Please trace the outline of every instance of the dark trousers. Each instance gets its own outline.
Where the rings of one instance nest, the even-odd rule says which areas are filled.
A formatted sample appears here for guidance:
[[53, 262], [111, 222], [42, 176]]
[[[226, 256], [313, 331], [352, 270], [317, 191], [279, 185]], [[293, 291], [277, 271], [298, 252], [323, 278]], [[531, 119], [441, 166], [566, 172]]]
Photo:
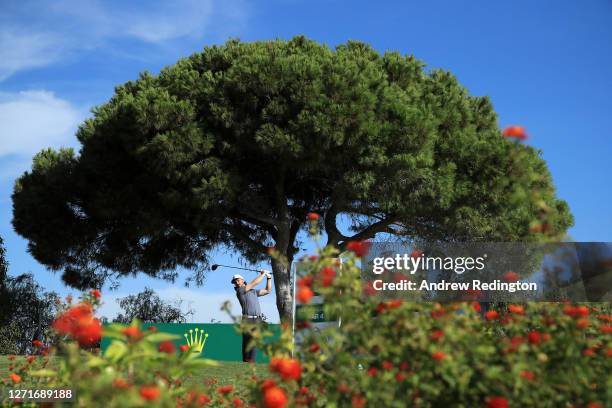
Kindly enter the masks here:
[[242, 341], [242, 352], [243, 362], [255, 362], [257, 350], [254, 344], [249, 344], [252, 338], [251, 331], [257, 328], [255, 327], [261, 322], [261, 318], [243, 318], [248, 324], [247, 330], [243, 332]]

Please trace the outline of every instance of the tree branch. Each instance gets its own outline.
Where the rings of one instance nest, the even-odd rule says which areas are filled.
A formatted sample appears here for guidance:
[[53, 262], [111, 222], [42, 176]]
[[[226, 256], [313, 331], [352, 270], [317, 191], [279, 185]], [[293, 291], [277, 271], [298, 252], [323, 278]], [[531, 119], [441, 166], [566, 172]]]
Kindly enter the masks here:
[[385, 232], [391, 232], [395, 230], [389, 228], [395, 221], [394, 219], [388, 218], [370, 225], [366, 228], [353, 236], [349, 237], [337, 246], [341, 250], [345, 250], [346, 244], [350, 241], [358, 241], [375, 237], [376, 233]]
[[337, 247], [340, 241], [344, 241], [349, 238], [345, 236], [337, 229], [336, 221], [338, 210], [334, 202], [325, 214], [324, 223], [326, 233], [328, 237], [327, 241], [327, 245], [331, 245]]
[[[275, 241], [277, 238], [278, 230], [276, 226], [276, 222], [273, 224], [263, 221], [259, 218], [253, 216], [240, 211], [234, 211], [232, 215], [235, 218], [240, 221], [243, 221], [257, 226], [261, 228], [270, 234]], [[267, 216], [262, 218], [268, 218]], [[271, 217], [270, 220], [274, 220]]]
[[253, 249], [258, 252], [266, 253], [268, 248], [252, 238], [248, 233], [244, 231], [243, 227], [230, 224], [222, 224], [222, 226], [226, 228], [227, 231], [237, 239], [242, 241]]

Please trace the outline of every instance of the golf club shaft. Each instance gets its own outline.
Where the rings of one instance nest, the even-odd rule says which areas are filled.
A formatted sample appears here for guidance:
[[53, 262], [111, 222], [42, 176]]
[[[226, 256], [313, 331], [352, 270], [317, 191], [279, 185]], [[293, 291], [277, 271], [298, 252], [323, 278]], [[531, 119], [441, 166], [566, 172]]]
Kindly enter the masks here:
[[260, 272], [260, 270], [247, 268], [242, 267], [238, 267], [225, 265], [217, 264], [218, 266], [223, 267], [236, 269], [252, 271], [256, 272]]

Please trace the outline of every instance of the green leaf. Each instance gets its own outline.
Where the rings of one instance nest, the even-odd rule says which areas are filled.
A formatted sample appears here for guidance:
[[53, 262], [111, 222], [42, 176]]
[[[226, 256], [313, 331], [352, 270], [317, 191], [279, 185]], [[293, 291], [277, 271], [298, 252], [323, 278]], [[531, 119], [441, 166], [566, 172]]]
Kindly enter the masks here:
[[156, 342], [171, 341], [176, 340], [181, 338], [181, 336], [162, 332], [158, 332], [144, 337], [146, 338], [144, 339], [150, 342]]
[[187, 369], [202, 368], [204, 367], [219, 366], [219, 364], [217, 361], [209, 359], [195, 359], [187, 361], [182, 365]]
[[128, 352], [128, 348], [126, 344], [122, 342], [117, 341], [113, 341], [106, 351], [105, 356], [113, 362], [116, 362], [122, 359]]
[[33, 377], [55, 377], [57, 376], [57, 372], [47, 369], [42, 369], [40, 370], [32, 371], [28, 374]]
[[93, 357], [90, 357], [86, 364], [86, 367], [90, 368], [99, 367], [103, 366], [107, 364], [107, 362], [105, 359], [95, 356], [91, 356]]

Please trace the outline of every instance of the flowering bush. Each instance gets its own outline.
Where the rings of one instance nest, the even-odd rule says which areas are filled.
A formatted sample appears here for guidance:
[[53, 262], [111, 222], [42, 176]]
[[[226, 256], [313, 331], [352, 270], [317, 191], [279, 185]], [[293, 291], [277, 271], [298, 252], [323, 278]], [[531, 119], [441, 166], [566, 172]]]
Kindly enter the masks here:
[[[209, 403], [223, 405], [227, 403], [240, 404], [241, 400], [236, 396], [232, 386], [217, 388], [213, 382], [206, 384], [193, 384], [189, 382], [190, 376], [218, 363], [198, 357], [199, 353], [189, 348], [176, 349], [172, 342], [177, 336], [150, 330], [142, 330], [139, 322], [135, 321], [129, 326], [115, 324], [104, 328], [104, 335], [113, 340], [103, 355], [97, 347], [101, 338], [101, 323], [93, 316], [93, 312], [99, 303], [101, 296], [97, 290], [84, 296], [79, 303], [73, 304], [70, 297], [53, 324], [53, 328], [59, 337], [56, 345], [49, 348], [36, 339], [33, 346], [40, 348], [40, 355], [23, 357], [9, 356], [9, 376], [0, 380], [3, 388], [71, 388], [76, 392], [79, 406], [96, 407], [164, 406], [194, 407]], [[4, 406], [10, 405], [6, 400]]]
[[[275, 378], [261, 380], [251, 387], [257, 403], [269, 407], [282, 407], [287, 399], [291, 406], [340, 406], [435, 407], [442, 406], [501, 407], [548, 406], [601, 407], [610, 399], [612, 363], [612, 315], [607, 304], [602, 308], [592, 305], [550, 304], [507, 305], [481, 315], [481, 305], [476, 302], [446, 304], [402, 302], [398, 300], [378, 301], [369, 296], [368, 288], [363, 286], [353, 257], [340, 269], [336, 263], [337, 251], [328, 247], [318, 258], [306, 258], [311, 273], [298, 281], [298, 296], [307, 304], [312, 293], [316, 292], [325, 298], [325, 314], [341, 317], [342, 326], [321, 331], [310, 330], [308, 320], [297, 320], [296, 327], [306, 338], [294, 353], [300, 360], [301, 374], [288, 369], [282, 370], [278, 359], [271, 363]], [[292, 344], [287, 341], [284, 346], [277, 344], [269, 347], [269, 352], [289, 358]], [[266, 395], [273, 389], [276, 396], [279, 388], [286, 396], [275, 403], [267, 404]], [[352, 251], [364, 255], [364, 244], [353, 244]], [[313, 312], [306, 309], [302, 318]]]
[[[602, 407], [610, 399], [612, 363], [612, 317], [608, 305], [538, 304], [509, 304], [481, 314], [480, 304], [475, 302], [446, 304], [401, 302], [397, 300], [377, 301], [361, 283], [355, 257], [349, 257], [340, 269], [336, 250], [328, 248], [306, 260], [310, 273], [297, 283], [302, 293], [318, 292], [325, 300], [325, 313], [342, 318], [341, 326], [318, 331], [312, 330], [307, 319], [308, 310], [294, 322], [302, 337], [301, 345], [294, 348], [291, 328], [285, 326], [279, 342], [264, 344], [265, 330], [255, 333], [254, 339], [271, 357], [269, 375], [251, 378], [239, 387], [211, 382], [200, 384], [188, 381], [190, 375], [205, 370], [213, 362], [197, 358], [197, 353], [187, 349], [176, 350], [171, 341], [175, 336], [141, 329], [138, 321], [129, 326], [111, 325], [103, 333], [114, 341], [103, 354], [91, 346], [99, 335], [98, 326], [92, 314], [100, 296], [88, 295], [75, 305], [70, 304], [57, 318], [54, 328], [64, 339], [50, 349], [58, 363], [51, 369], [45, 356], [15, 358], [9, 376], [1, 380], [7, 385], [26, 384], [30, 387], [75, 387], [79, 404], [86, 407], [168, 406], [186, 407], [205, 406], [256, 406], [269, 408], [339, 406], [355, 407], [456, 406], [497, 408], [533, 406], [544, 407]], [[350, 248], [361, 255], [367, 250], [367, 244], [354, 244]], [[50, 353], [45, 345], [36, 343], [43, 355]], [[302, 299], [307, 304], [312, 298], [303, 294]]]

